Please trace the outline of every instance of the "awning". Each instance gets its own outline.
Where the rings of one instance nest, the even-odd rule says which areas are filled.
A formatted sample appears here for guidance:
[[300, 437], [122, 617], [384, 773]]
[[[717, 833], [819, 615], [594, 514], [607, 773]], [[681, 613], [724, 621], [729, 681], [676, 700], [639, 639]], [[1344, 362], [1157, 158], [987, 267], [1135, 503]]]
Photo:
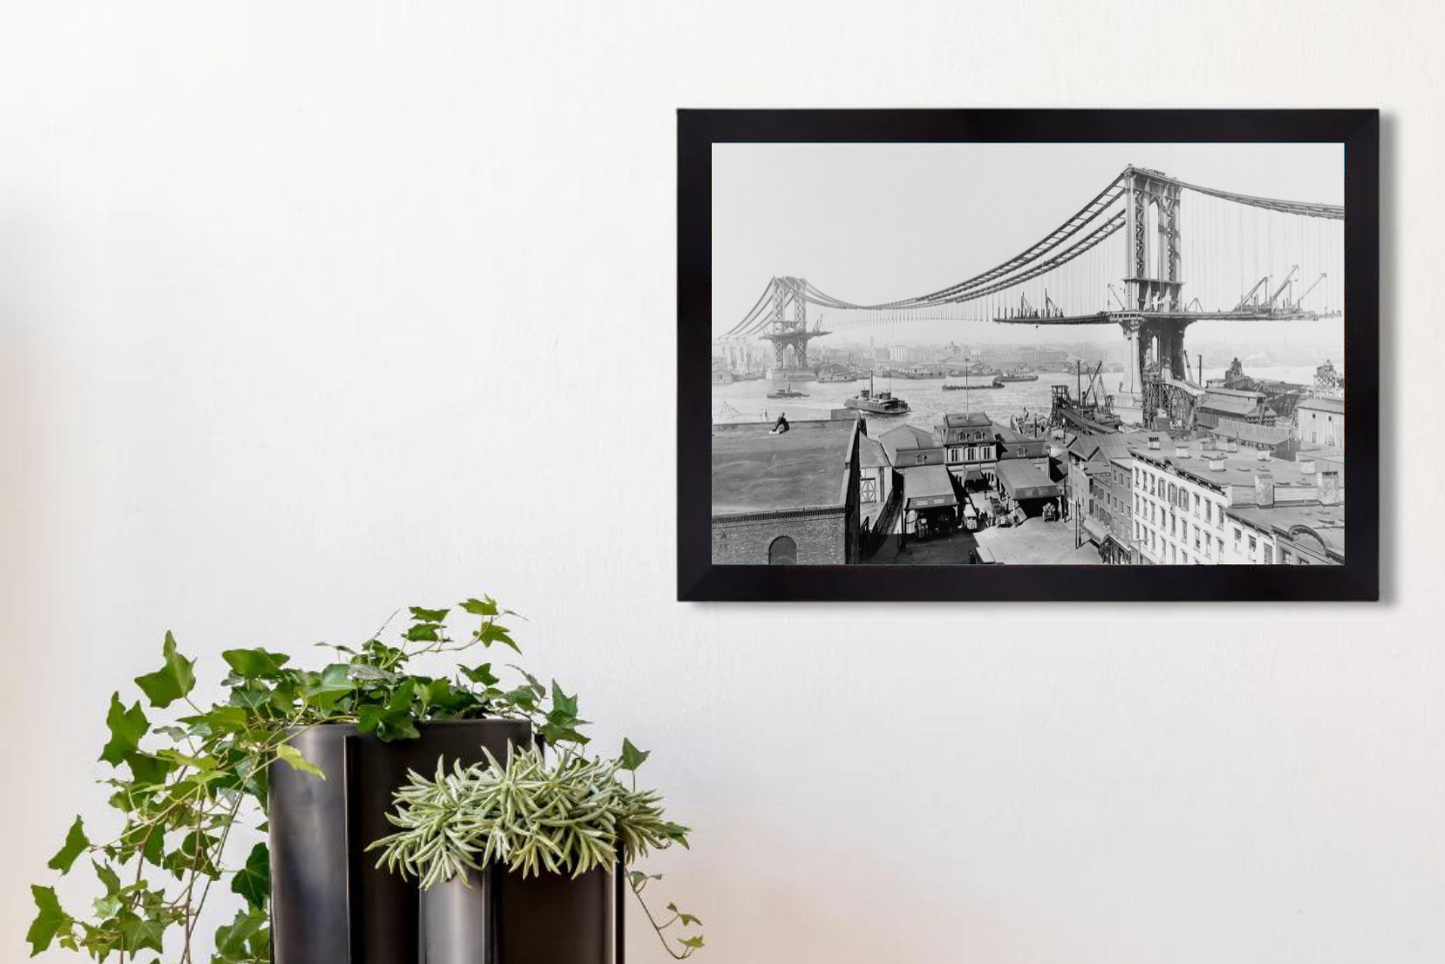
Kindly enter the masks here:
[[1059, 487], [1028, 460], [1006, 460], [998, 462], [996, 470], [1001, 489], [1015, 500], [1055, 498], [1060, 495]]
[[1108, 532], [1104, 528], [1102, 524], [1093, 519], [1086, 518], [1083, 522], [1083, 529], [1089, 536], [1091, 541], [1099, 545], [1103, 544], [1109, 536]]
[[905, 509], [914, 510], [956, 506], [958, 502], [954, 494], [952, 478], [945, 467], [938, 465], [929, 465], [908, 468], [900, 471], [904, 483]]

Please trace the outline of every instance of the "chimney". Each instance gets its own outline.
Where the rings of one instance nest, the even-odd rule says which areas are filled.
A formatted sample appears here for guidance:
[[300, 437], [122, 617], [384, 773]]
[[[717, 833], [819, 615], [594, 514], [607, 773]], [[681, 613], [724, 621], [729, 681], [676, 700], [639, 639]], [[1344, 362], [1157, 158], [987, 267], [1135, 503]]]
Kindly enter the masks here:
[[1316, 473], [1316, 467], [1314, 458], [1303, 458], [1298, 460], [1298, 468], [1302, 475], [1312, 475]]
[[1202, 440], [1201, 445], [1202, 452], [1213, 452], [1217, 450], [1217, 439], [1213, 436], [1209, 436]]
[[1319, 500], [1322, 505], [1338, 505], [1343, 501], [1340, 483], [1340, 476], [1338, 470], [1332, 469], [1327, 469], [1319, 472], [1317, 481], [1319, 494]]
[[1191, 453], [1189, 445], [1183, 441], [1176, 442], [1176, 458], [1185, 459], [1189, 458]]
[[1221, 472], [1225, 471], [1225, 459], [1223, 453], [1217, 451], [1213, 451], [1208, 454], [1210, 471]]
[[1226, 440], [1225, 447], [1225, 451], [1228, 453], [1238, 453], [1238, 444], [1236, 440], [1232, 438]]
[[1257, 461], [1262, 462], [1270, 461], [1271, 457], [1271, 451], [1267, 448], [1259, 448], [1255, 450], [1255, 456]]
[[1264, 467], [1256, 468], [1254, 477], [1256, 504], [1261, 507], [1271, 507], [1274, 503], [1274, 483], [1270, 469]]
[[1153, 450], [1160, 450], [1160, 441], [1158, 435], [1151, 435], [1148, 440], [1148, 449]]

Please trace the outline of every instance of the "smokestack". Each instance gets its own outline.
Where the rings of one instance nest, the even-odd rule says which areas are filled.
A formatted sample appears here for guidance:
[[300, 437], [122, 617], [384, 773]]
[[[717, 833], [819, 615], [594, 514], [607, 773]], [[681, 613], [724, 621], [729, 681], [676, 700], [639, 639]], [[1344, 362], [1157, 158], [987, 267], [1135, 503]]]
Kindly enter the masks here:
[[1319, 493], [1319, 500], [1322, 505], [1339, 505], [1343, 500], [1339, 471], [1334, 469], [1326, 469], [1318, 473], [1317, 482]]
[[1256, 504], [1261, 507], [1271, 507], [1274, 503], [1274, 483], [1271, 470], [1265, 467], [1258, 467], [1254, 476]]

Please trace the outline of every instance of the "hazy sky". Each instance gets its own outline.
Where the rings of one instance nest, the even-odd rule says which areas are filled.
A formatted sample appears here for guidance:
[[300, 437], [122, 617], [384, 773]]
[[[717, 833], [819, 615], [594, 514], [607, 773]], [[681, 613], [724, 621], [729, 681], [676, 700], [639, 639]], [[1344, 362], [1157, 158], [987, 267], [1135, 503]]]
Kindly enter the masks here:
[[[1030, 247], [1082, 207], [1128, 165], [1155, 169], [1187, 182], [1249, 195], [1337, 204], [1343, 203], [1343, 148], [1338, 144], [720, 144], [713, 147], [713, 334], [726, 332], [749, 311], [771, 276], [803, 276], [827, 294], [856, 303], [874, 303], [925, 294], [975, 275]], [[849, 330], [846, 337], [864, 341], [872, 333], [883, 343], [899, 340], [981, 342], [1122, 339], [1117, 325], [1056, 328], [933, 321]], [[1341, 320], [1304, 323], [1201, 322], [1190, 328], [1191, 339], [1342, 343]], [[1182, 230], [1187, 246], [1211, 202], [1190, 191], [1183, 197]], [[1233, 296], [1241, 283], [1232, 275], [1214, 279], [1214, 302]], [[1210, 289], [1185, 266], [1185, 300]]]

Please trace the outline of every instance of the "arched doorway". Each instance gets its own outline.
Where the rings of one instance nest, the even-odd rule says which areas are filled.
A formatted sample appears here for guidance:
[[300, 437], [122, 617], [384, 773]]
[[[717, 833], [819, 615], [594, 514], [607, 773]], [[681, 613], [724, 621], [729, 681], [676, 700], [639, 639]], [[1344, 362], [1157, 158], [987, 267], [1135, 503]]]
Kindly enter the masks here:
[[769, 556], [768, 561], [770, 565], [795, 565], [797, 561], [797, 549], [795, 541], [791, 537], [781, 536], [773, 541], [769, 548]]

